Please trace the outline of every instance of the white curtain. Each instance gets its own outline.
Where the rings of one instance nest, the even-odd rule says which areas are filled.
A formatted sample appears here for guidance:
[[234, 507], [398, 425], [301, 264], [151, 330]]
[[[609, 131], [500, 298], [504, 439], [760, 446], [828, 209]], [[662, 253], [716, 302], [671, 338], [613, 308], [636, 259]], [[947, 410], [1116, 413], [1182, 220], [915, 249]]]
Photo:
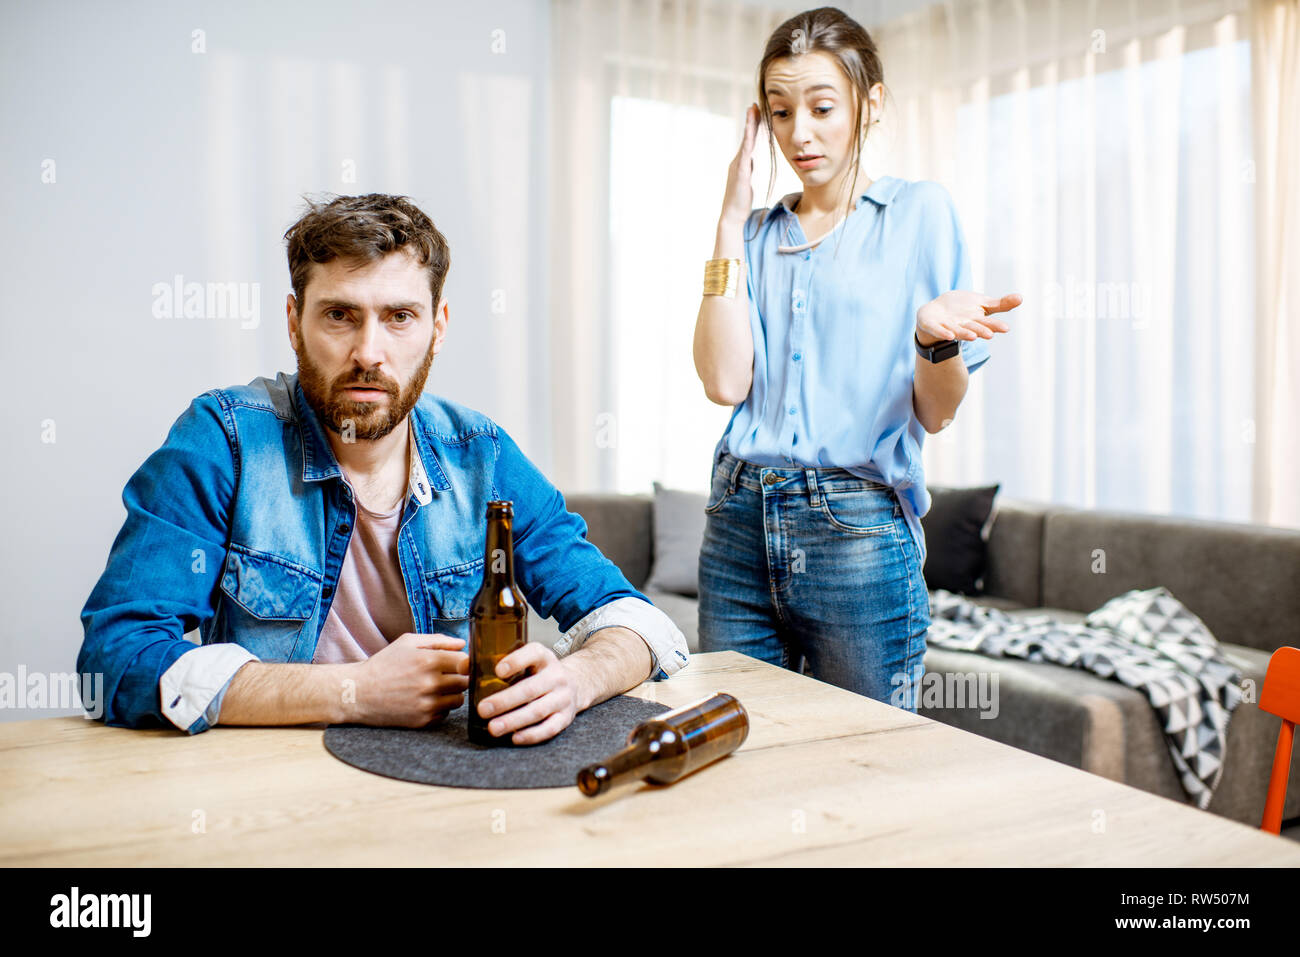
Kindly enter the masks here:
[[[784, 11], [725, 0], [553, 0], [551, 11], [552, 60], [551, 211], [555, 240], [549, 251], [555, 430], [553, 479], [560, 488], [644, 492], [655, 479], [677, 488], [703, 488], [707, 484], [711, 453], [732, 411], [708, 402], [694, 370], [690, 351], [705, 261], [711, 254], [729, 164], [739, 144], [745, 110], [755, 99], [757, 62], [770, 31], [799, 8]], [[755, 177], [757, 203], [763, 202], [770, 166], [761, 155]], [[799, 187], [789, 170], [778, 185]]]
[[1258, 290], [1256, 351], [1257, 357], [1256, 401], [1258, 409], [1254, 466], [1255, 521], [1300, 527], [1300, 431], [1295, 422], [1300, 403], [1300, 375], [1296, 374], [1297, 351], [1300, 347], [1300, 90], [1300, 0], [1257, 0], [1252, 7], [1252, 66], [1254, 143], [1257, 159], [1256, 277]]
[[[1261, 110], [1275, 116], [1295, 94], [1294, 0], [1269, 0], [1270, 26], [1242, 2], [1165, 2], [1156, 15], [1124, 0], [1087, 3], [974, 1], [928, 6], [878, 24], [857, 13], [880, 47], [889, 99], [864, 158], [869, 175], [938, 180], [953, 192], [972, 251], [974, 286], [988, 293], [1020, 292], [1025, 299], [991, 349], [950, 429], [926, 440], [926, 473], [929, 484], [1002, 483], [1003, 495], [1072, 505], [1281, 523], [1295, 520], [1295, 431], [1281, 412], [1298, 388], [1283, 344], [1296, 341], [1295, 232], [1296, 175], [1294, 126], [1273, 120], [1268, 146], [1260, 141]], [[555, 460], [562, 487], [645, 491], [655, 478], [671, 486], [703, 488], [713, 446], [731, 412], [705, 400], [690, 359], [702, 263], [710, 255], [718, 208], [765, 40], [774, 27], [796, 10], [718, 2], [554, 0], [552, 214], [558, 226], [552, 257], [551, 313], [578, 348], [555, 348], [559, 448]], [[755, 177], [755, 205], [769, 204], [799, 184], [780, 157], [772, 192], [764, 138]], [[1264, 82], [1251, 51], [1263, 43], [1270, 54]], [[1267, 195], [1278, 211], [1259, 219]]]
[[1294, 517], [1296, 480], [1260, 470], [1287, 442], [1294, 477], [1294, 439], [1281, 436], [1275, 416], [1287, 387], [1282, 375], [1271, 389], [1257, 388], [1272, 356], [1256, 323], [1288, 324], [1281, 305], [1264, 309], [1257, 243], [1280, 241], [1255, 229], [1267, 204], [1260, 171], [1272, 168], [1252, 141], [1252, 121], [1260, 122], [1258, 72], [1252, 86], [1252, 10], [1237, 2], [1169, 2], [1154, 9], [1125, 2], [1000, 3], [979, 1], [930, 7], [883, 25], [872, 33], [880, 44], [893, 111], [873, 158], [890, 173], [945, 182], [955, 195], [974, 251], [974, 284], [989, 293], [1020, 292], [1026, 300], [1010, 317], [1011, 332], [993, 342], [991, 361], [976, 375], [953, 429], [926, 443], [927, 477], [956, 484], [1000, 481], [1005, 495], [1075, 505], [1281, 524]]

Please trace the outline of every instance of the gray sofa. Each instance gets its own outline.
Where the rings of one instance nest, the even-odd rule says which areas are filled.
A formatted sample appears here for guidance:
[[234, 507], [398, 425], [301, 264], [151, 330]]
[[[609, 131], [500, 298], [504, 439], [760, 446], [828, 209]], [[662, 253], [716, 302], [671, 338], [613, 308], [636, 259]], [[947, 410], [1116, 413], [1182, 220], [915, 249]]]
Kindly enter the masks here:
[[[988, 563], [981, 602], [1018, 615], [1048, 611], [1074, 622], [1123, 591], [1162, 585], [1201, 618], [1255, 689], [1231, 718], [1223, 773], [1209, 811], [1258, 827], [1281, 720], [1255, 706], [1270, 653], [1282, 645], [1300, 645], [1300, 530], [1070, 508], [998, 498], [988, 533]], [[1144, 695], [1120, 683], [1059, 665], [1000, 659], [930, 647], [925, 658], [926, 672], [998, 674], [999, 709], [995, 718], [981, 717], [978, 709], [921, 709], [922, 715], [1186, 803], [1156, 715]], [[655, 509], [652, 495], [573, 494], [566, 497], [568, 508], [586, 520], [589, 539], [685, 633], [692, 652], [698, 650], [696, 597], [647, 587], [654, 558]], [[1294, 756], [1283, 820], [1300, 817], [1300, 747]], [[552, 644], [560, 637], [555, 621], [530, 614], [530, 638]], [[1104, 554], [1105, 573], [1095, 572], [1097, 555]], [[705, 496], [699, 495], [700, 527]]]

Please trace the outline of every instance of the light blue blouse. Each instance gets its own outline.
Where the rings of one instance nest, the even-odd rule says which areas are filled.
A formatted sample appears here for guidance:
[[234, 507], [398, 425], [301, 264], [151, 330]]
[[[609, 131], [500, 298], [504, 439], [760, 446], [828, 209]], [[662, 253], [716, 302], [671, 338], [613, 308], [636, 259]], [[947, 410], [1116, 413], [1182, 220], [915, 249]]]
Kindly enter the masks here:
[[[798, 246], [808, 241], [792, 208], [800, 194], [791, 193], [770, 209], [753, 210], [744, 231], [750, 319], [755, 351], [752, 391], [735, 409], [715, 450], [714, 464], [725, 450], [749, 462], [774, 467], [837, 467], [895, 488], [923, 561], [926, 551], [920, 520], [932, 504], [924, 480], [921, 449], [926, 434], [912, 407], [916, 355], [913, 340], [917, 309], [946, 291], [972, 288], [968, 252], [955, 206], [947, 190], [939, 183], [884, 176], [874, 181], [838, 229], [810, 250], [780, 252], [777, 246]], [[961, 357], [972, 372], [988, 359], [987, 339], [961, 340]]]

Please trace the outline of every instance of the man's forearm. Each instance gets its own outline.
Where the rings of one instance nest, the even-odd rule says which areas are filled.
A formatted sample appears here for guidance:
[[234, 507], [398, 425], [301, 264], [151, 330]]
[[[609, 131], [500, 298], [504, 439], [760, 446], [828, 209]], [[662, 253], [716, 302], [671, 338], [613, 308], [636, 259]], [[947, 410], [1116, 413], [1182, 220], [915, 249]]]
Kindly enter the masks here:
[[578, 694], [577, 709], [581, 711], [634, 687], [649, 679], [654, 662], [648, 645], [636, 632], [624, 627], [605, 627], [596, 632], [579, 649], [561, 659], [578, 677]]
[[222, 725], [284, 725], [345, 722], [348, 718], [347, 703], [356, 699], [352, 664], [316, 664], [247, 662], [233, 677], [222, 700], [218, 722]]
[[[349, 702], [356, 702], [354, 664], [313, 664], [248, 662], [232, 678], [222, 702], [218, 723], [222, 725], [284, 725], [325, 723], [342, 723], [350, 720]], [[562, 659], [577, 678], [579, 712], [636, 686], [649, 678], [654, 661], [647, 643], [635, 632], [623, 627], [604, 627], [592, 635], [582, 647]]]

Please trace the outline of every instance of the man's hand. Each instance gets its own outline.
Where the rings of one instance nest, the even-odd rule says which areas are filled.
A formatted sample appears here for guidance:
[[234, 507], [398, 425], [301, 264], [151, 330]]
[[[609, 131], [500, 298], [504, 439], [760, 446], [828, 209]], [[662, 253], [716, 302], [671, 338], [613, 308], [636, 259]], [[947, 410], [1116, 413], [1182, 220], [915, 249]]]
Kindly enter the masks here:
[[355, 701], [345, 706], [347, 722], [382, 726], [421, 727], [440, 719], [463, 703], [468, 683], [469, 657], [462, 649], [465, 643], [462, 639], [449, 635], [405, 633], [364, 661], [356, 663], [353, 675]]
[[578, 677], [566, 663], [559, 660], [551, 648], [537, 642], [531, 642], [501, 659], [496, 668], [496, 675], [507, 679], [518, 673], [532, 672], [511, 686], [488, 697], [479, 702], [479, 716], [490, 719], [488, 729], [495, 737], [511, 733], [511, 743], [518, 745], [536, 744], [555, 736], [572, 722], [579, 708], [581, 693]]

